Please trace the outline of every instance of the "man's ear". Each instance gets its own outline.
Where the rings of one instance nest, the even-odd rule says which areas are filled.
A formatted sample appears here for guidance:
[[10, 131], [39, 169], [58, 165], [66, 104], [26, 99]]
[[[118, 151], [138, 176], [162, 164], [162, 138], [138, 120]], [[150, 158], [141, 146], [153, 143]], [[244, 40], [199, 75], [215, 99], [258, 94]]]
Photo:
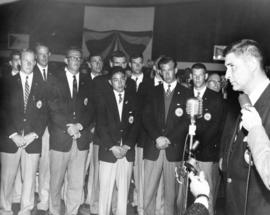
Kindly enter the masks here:
[[205, 77], [204, 77], [206, 81], [208, 78], [208, 73], [205, 73]]
[[9, 65], [12, 66], [12, 61], [9, 61]]
[[51, 56], [51, 52], [49, 52], [48, 54], [49, 58]]
[[110, 79], [108, 81], [111, 86], [112, 84], [112, 83]]
[[113, 64], [111, 60], [109, 61], [110, 67], [111, 69], [113, 66]]
[[67, 66], [68, 64], [68, 60], [66, 56], [64, 60], [64, 61]]
[[86, 62], [86, 63], [90, 69], [92, 68], [90, 63], [87, 61]]

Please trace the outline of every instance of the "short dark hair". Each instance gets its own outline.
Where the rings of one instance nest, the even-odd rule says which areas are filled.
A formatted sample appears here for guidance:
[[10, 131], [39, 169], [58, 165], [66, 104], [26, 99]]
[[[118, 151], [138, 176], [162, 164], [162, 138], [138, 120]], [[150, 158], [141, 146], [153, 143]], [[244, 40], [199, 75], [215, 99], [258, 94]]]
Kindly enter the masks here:
[[45, 45], [47, 44], [41, 42], [37, 42], [35, 45], [35, 51], [37, 52], [38, 47], [46, 47], [48, 50], [49, 52], [50, 50], [48, 46], [49, 45]]
[[101, 57], [102, 61], [103, 59], [101, 55], [101, 54], [96, 53], [92, 53], [91, 55], [91, 52], [87, 59], [89, 61], [90, 61], [92, 57]]
[[196, 63], [192, 65], [191, 69], [203, 69], [206, 73], [207, 71], [207, 70], [206, 66], [202, 63]]
[[126, 75], [125, 70], [124, 68], [123, 70], [123, 68], [119, 66], [114, 66], [116, 67], [112, 67], [109, 72], [109, 78], [111, 79], [112, 78], [114, 74], [118, 73], [122, 73], [122, 74]]
[[121, 58], [126, 58], [127, 59], [126, 55], [121, 51], [119, 50], [112, 52], [110, 59], [112, 62], [114, 57]]
[[141, 53], [133, 53], [130, 57], [130, 61], [134, 59], [140, 58], [143, 59], [143, 54]]
[[21, 52], [18, 50], [14, 50], [10, 53], [9, 58], [10, 62], [12, 60], [14, 56], [21, 56]]
[[178, 67], [177, 66], [177, 63], [175, 59], [171, 57], [167, 56], [162, 56], [158, 62], [158, 69], [161, 69], [161, 65], [168, 64], [169, 62], [173, 62], [174, 64], [174, 68]]
[[233, 53], [238, 56], [242, 55], [246, 55], [251, 56], [257, 59], [260, 65], [261, 69], [264, 69], [265, 63], [264, 55], [263, 50], [259, 43], [257, 41], [249, 39], [242, 39], [242, 40], [235, 42], [226, 47], [224, 51], [223, 55], [226, 56], [231, 53]]

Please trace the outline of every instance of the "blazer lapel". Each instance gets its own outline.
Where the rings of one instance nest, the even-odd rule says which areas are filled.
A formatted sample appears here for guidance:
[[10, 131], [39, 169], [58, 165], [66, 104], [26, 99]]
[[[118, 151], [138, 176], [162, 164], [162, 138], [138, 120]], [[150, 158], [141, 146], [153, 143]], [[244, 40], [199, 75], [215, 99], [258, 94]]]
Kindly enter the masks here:
[[112, 109], [112, 113], [114, 117], [117, 122], [120, 122], [120, 118], [117, 104], [113, 90], [112, 89], [108, 95], [108, 97], [109, 103], [107, 104], [112, 104], [111, 111]]
[[15, 94], [16, 92], [16, 98], [18, 99], [16, 99], [18, 103], [18, 106], [22, 107], [19, 109], [23, 111], [24, 109], [24, 94], [22, 84], [22, 82], [19, 74], [17, 74], [16, 82], [16, 86], [14, 90]]
[[157, 95], [153, 95], [157, 97], [157, 102], [156, 106], [158, 107], [159, 118], [159, 122], [163, 128], [165, 124], [165, 109], [164, 94], [163, 85], [160, 85], [158, 86]]

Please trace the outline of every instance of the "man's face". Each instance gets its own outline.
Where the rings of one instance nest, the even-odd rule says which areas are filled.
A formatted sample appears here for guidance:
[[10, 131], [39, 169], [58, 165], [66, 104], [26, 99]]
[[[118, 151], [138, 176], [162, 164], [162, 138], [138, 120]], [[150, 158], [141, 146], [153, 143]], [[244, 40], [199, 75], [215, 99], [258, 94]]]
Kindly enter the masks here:
[[99, 56], [92, 56], [90, 59], [89, 65], [91, 69], [92, 72], [95, 73], [101, 73], [103, 66], [103, 62], [101, 57]]
[[111, 67], [114, 67], [119, 66], [123, 68], [124, 70], [127, 66], [127, 62], [125, 57], [113, 57], [111, 64]]
[[248, 66], [247, 60], [245, 56], [242, 55], [238, 56], [233, 53], [229, 53], [225, 58], [225, 65], [227, 69], [226, 72], [225, 76], [230, 82], [232, 84], [233, 90], [238, 91], [245, 91], [252, 80], [253, 76], [251, 70]]
[[207, 83], [208, 88], [212, 89], [214, 91], [219, 92], [221, 89], [221, 79], [219, 75], [217, 74], [213, 74], [209, 76]]
[[169, 84], [176, 80], [176, 75], [175, 77], [176, 72], [176, 68], [174, 68], [174, 63], [171, 61], [166, 64], [161, 64], [160, 66], [161, 74], [163, 78], [164, 81]]
[[22, 52], [21, 61], [21, 69], [24, 73], [29, 74], [31, 74], [36, 63], [35, 58], [35, 57], [34, 53], [28, 52], [24, 52], [23, 54]]
[[207, 75], [204, 69], [192, 69], [192, 76], [193, 82], [195, 89], [199, 89], [205, 86], [206, 84]]
[[138, 74], [142, 73], [143, 63], [143, 59], [140, 57], [133, 59], [131, 61], [130, 67], [131, 66], [132, 73]]
[[114, 90], [118, 92], [123, 92], [125, 88], [126, 81], [126, 77], [123, 73], [119, 72], [116, 73], [111, 77], [110, 82]]
[[10, 60], [9, 63], [12, 68], [12, 70], [19, 70], [19, 66], [21, 63], [20, 55], [13, 55], [12, 58], [11, 62]]
[[66, 59], [67, 66], [68, 70], [74, 74], [78, 73], [79, 71], [79, 70], [81, 63], [81, 53], [79, 51], [75, 50], [71, 50], [71, 52], [70, 50]]
[[36, 51], [37, 63], [44, 67], [46, 67], [48, 64], [50, 53], [48, 48], [44, 46], [38, 46]]

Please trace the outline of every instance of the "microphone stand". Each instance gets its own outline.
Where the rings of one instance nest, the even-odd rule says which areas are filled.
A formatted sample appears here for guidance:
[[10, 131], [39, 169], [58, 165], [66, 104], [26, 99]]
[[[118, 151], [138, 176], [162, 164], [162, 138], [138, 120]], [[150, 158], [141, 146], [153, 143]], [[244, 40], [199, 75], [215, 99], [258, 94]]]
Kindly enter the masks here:
[[[189, 126], [189, 139], [188, 156], [187, 161], [190, 161], [192, 158], [192, 151], [193, 141], [195, 134], [196, 129], [195, 120], [195, 116], [191, 116], [191, 124]], [[184, 210], [185, 212], [187, 208], [188, 194], [189, 184], [188, 177], [188, 173], [185, 178], [186, 184], [185, 188], [184, 205]]]

